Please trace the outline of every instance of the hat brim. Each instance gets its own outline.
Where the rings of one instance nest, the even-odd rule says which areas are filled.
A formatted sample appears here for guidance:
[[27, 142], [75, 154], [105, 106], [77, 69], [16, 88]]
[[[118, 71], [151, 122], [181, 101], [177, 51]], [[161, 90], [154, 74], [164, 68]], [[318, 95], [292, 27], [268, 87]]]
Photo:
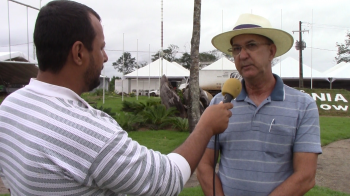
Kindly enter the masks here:
[[268, 28], [249, 28], [245, 29], [242, 29], [225, 32], [218, 35], [213, 38], [212, 41], [213, 46], [219, 50], [220, 51], [232, 56], [232, 53], [227, 50], [231, 48], [230, 40], [234, 37], [238, 35], [245, 34], [255, 34], [267, 37], [273, 41], [277, 48], [275, 56], [276, 57], [280, 56], [288, 52], [293, 45], [294, 40], [292, 36], [288, 33], [284, 31], [278, 29]]

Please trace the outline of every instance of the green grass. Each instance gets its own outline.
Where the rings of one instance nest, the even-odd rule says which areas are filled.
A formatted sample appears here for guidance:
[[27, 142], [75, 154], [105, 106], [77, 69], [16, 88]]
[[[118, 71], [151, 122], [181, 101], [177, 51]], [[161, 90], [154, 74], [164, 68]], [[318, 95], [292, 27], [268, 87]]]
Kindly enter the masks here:
[[146, 146], [150, 149], [161, 152], [163, 154], [167, 154], [171, 152], [184, 142], [184, 141], [189, 135], [189, 133], [185, 132], [167, 131], [163, 130], [159, 130], [157, 131], [145, 131], [129, 132], [129, 137], [138, 142], [142, 145]]
[[[118, 95], [118, 96], [113, 95], [115, 96], [107, 95], [105, 97], [105, 102], [103, 105], [103, 101], [102, 97], [94, 96], [88, 96], [85, 94], [82, 95], [82, 96], [87, 102], [92, 103], [97, 103], [97, 106], [102, 106], [105, 108], [112, 108], [112, 112], [121, 112], [122, 106], [122, 97]], [[148, 96], [139, 96], [137, 101], [137, 97], [128, 97], [124, 96], [124, 100], [127, 101], [132, 101], [130, 102], [138, 101], [146, 103], [148, 99], [155, 100], [160, 100], [160, 98], [158, 97], [152, 97], [148, 98]]]
[[338, 117], [320, 116], [321, 137], [321, 145], [323, 146], [335, 141], [343, 139], [347, 139], [350, 138], [350, 118], [348, 117]]
[[315, 187], [305, 194], [305, 196], [350, 196], [350, 194], [337, 191], [334, 191], [328, 188], [316, 186]]
[[185, 187], [179, 195], [180, 196], [204, 196], [204, 194], [200, 186], [195, 186], [197, 187], [186, 188]]

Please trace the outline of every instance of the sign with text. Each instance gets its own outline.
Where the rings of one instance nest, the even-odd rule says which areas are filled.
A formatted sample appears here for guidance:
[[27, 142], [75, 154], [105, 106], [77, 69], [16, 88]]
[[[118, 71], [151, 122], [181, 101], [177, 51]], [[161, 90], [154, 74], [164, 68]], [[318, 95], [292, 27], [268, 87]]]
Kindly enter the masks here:
[[[309, 93], [311, 94], [306, 93], [309, 95], [318, 103], [319, 107], [319, 109], [326, 110], [326, 111], [333, 110], [341, 112], [347, 112], [349, 107], [349, 103], [348, 101], [343, 94], [337, 93]], [[301, 92], [303, 92], [305, 93], [302, 89]]]

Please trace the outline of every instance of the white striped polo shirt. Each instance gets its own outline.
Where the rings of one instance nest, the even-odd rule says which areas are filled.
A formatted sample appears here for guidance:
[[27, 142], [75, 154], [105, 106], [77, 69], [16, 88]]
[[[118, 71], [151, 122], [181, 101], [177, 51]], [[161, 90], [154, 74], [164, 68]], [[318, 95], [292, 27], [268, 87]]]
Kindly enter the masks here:
[[0, 106], [0, 176], [3, 180], [8, 182], [12, 195], [123, 195], [127, 193], [134, 195], [175, 195], [179, 193], [190, 176], [190, 167], [183, 157], [174, 153], [167, 156], [148, 149], [129, 138], [127, 133], [123, 131], [116, 121], [104, 112], [94, 109], [74, 92], [66, 88], [45, 83], [32, 79], [29, 85], [9, 95]]

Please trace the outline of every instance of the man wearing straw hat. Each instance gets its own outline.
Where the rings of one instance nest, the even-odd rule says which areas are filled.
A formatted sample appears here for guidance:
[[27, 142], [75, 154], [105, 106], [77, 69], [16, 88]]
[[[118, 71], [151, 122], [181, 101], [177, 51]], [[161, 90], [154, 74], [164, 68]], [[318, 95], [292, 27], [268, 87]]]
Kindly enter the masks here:
[[[270, 22], [265, 18], [251, 14], [243, 14], [239, 18], [233, 30], [215, 36], [212, 40], [213, 45], [219, 50], [234, 57], [235, 66], [242, 77], [242, 90], [236, 99], [232, 101], [234, 106], [228, 127], [225, 132], [219, 135], [219, 141], [216, 145], [220, 152], [219, 170], [215, 176], [215, 189], [213, 187], [214, 143], [214, 139], [212, 138], [203, 157], [197, 169], [197, 176], [205, 195], [213, 195], [214, 189], [217, 196], [222, 195], [302, 195], [311, 189], [315, 184], [315, 177], [318, 154], [322, 153], [320, 142], [320, 131], [317, 105], [311, 97], [299, 91], [284, 85], [280, 77], [272, 73], [271, 63], [273, 59], [286, 53], [293, 46], [293, 39], [291, 35], [281, 30], [272, 28]], [[223, 100], [223, 95], [217, 94], [210, 104], [216, 104]]]

